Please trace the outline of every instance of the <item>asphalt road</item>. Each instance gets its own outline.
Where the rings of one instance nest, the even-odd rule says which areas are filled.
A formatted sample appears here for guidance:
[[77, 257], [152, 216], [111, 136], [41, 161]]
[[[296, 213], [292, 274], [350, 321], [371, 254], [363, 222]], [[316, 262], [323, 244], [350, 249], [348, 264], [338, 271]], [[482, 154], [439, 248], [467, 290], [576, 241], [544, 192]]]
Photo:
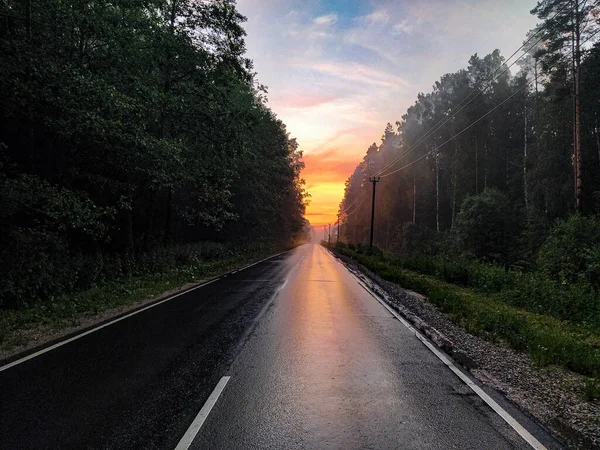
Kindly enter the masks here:
[[[307, 245], [228, 276], [0, 372], [0, 449], [174, 449], [223, 376], [231, 377], [191, 445], [191, 449], [449, 449], [486, 449], [531, 448], [525, 441], [376, 300], [322, 247]], [[556, 443], [527, 418], [507, 405], [512, 414], [549, 448], [556, 448]]]

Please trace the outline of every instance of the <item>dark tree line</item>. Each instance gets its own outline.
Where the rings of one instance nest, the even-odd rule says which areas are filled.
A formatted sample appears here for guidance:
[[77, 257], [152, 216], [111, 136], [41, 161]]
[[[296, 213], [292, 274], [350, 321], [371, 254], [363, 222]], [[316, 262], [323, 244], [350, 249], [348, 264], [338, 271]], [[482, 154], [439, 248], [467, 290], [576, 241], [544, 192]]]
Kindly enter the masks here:
[[283, 123], [265, 105], [265, 88], [256, 82], [251, 63], [245, 56], [243, 17], [237, 12], [234, 0], [121, 0], [109, 1], [69, 0], [1, 0], [0, 11], [0, 306], [52, 295], [77, 287], [91, 260], [120, 254], [132, 258], [159, 248], [202, 241], [234, 243], [240, 247], [250, 242], [285, 243], [302, 230], [305, 195], [300, 175], [303, 165], [296, 140], [290, 138]]
[[[368, 242], [370, 224], [371, 190], [370, 176], [381, 175], [377, 188], [375, 242], [380, 247], [397, 252], [417, 245], [409, 239], [421, 239], [425, 251], [428, 241], [441, 241], [442, 250], [456, 247], [472, 255], [506, 261], [531, 259], [555, 219], [567, 217], [578, 210], [588, 215], [600, 214], [600, 45], [598, 39], [600, 1], [544, 0], [532, 11], [541, 21], [537, 28], [529, 32], [523, 48], [528, 53], [513, 70], [514, 75], [503, 66], [504, 59], [497, 50], [484, 57], [472, 56], [466, 69], [444, 75], [428, 94], [421, 94], [394, 128], [391, 124], [386, 127], [380, 145], [372, 144], [361, 162], [346, 183], [345, 195], [340, 207], [344, 217], [342, 232], [348, 242]], [[480, 245], [473, 248], [460, 240], [460, 230], [480, 240]], [[577, 191], [577, 147], [580, 151], [581, 184]], [[488, 218], [490, 227], [487, 231], [482, 228]]]

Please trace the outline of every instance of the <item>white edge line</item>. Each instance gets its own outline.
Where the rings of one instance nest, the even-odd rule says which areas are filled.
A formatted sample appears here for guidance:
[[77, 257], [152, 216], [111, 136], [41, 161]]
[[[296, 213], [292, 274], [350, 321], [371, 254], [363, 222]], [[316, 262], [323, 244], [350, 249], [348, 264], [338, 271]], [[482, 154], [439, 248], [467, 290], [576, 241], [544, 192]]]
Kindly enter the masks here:
[[113, 324], [149, 309], [171, 300], [175, 298], [188, 293], [199, 288], [220, 280], [220, 277], [194, 287], [142, 308], [91, 329], [38, 351], [0, 367], [0, 372], [1, 372], [26, 361], [34, 358], [87, 335], [88, 335]]
[[220, 395], [223, 391], [231, 376], [223, 376], [220, 380], [207, 400], [175, 448], [175, 450], [187, 450], [190, 446], [216, 403]]
[[374, 298], [381, 304], [397, 319], [407, 328], [433, 353], [447, 366], [490, 407], [510, 426], [533, 448], [537, 450], [547, 450], [545, 446], [541, 443], [513, 417], [465, 374], [445, 355], [438, 349], [424, 336], [404, 319], [383, 300], [350, 271], [344, 264], [341, 264], [356, 281]]
[[285, 251], [268, 257], [239, 269], [220, 276], [207, 282], [201, 284], [144, 307], [93, 328], [47, 347], [0, 367], [0, 372], [4, 371], [29, 360], [69, 343], [83, 337], [137, 314], [157, 306], [185, 294], [220, 280], [223, 276], [243, 270], [272, 258], [276, 257], [288, 251]]

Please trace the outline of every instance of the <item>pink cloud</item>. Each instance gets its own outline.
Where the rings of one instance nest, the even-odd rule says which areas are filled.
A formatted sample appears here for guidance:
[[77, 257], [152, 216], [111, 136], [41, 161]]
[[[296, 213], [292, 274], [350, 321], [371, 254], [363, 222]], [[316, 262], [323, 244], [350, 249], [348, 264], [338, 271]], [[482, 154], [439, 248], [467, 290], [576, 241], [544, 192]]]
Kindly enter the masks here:
[[280, 96], [270, 102], [271, 106], [276, 109], [285, 108], [289, 108], [298, 109], [315, 107], [332, 101], [338, 97], [331, 95], [305, 94], [290, 94], [288, 95]]

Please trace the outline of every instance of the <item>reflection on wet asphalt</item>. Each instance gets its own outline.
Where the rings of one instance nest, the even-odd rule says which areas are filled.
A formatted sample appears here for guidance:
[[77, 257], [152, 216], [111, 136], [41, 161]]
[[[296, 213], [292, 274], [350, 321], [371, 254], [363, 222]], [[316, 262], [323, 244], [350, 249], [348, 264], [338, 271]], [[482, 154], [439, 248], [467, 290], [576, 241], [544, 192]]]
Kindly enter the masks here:
[[305, 245], [134, 315], [0, 373], [0, 449], [174, 449], [223, 375], [231, 377], [191, 447], [195, 449], [384, 449], [392, 448], [479, 449], [527, 448], [524, 442], [393, 316], [361, 287], [328, 251], [316, 245]]

